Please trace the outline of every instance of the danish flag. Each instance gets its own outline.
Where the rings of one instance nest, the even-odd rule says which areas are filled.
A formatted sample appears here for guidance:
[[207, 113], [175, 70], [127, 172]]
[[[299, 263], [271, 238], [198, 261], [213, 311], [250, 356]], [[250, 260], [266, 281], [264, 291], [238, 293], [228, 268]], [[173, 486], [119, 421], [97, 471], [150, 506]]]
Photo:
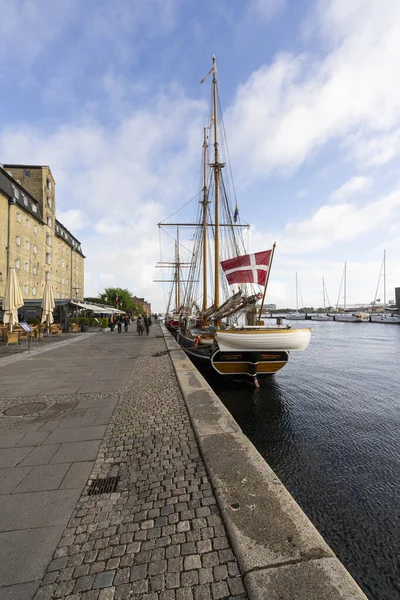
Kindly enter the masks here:
[[272, 250], [269, 250], [261, 252], [240, 256], [220, 262], [223, 270], [224, 270], [229, 285], [237, 283], [255, 283], [264, 286], [266, 283], [267, 276], [270, 265]]

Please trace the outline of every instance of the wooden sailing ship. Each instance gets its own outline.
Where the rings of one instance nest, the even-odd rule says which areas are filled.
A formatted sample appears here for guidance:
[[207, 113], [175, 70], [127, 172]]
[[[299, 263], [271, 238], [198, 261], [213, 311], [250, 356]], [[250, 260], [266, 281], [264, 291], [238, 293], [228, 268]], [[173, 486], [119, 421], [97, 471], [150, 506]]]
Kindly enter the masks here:
[[[238, 222], [238, 207], [233, 211], [226, 193], [222, 172], [225, 165], [220, 159], [218, 123], [219, 123], [216, 60], [213, 56], [213, 65], [205, 79], [212, 73], [212, 105], [209, 126], [204, 128], [202, 160], [202, 173], [203, 183], [197, 223], [159, 223], [159, 227], [191, 227], [197, 229], [190, 263], [181, 263], [179, 256], [179, 235], [173, 262], [159, 263], [159, 267], [173, 267], [174, 273], [170, 281], [175, 291], [175, 308], [166, 318], [166, 324], [181, 346], [199, 367], [208, 366], [223, 377], [246, 378], [258, 385], [258, 379], [273, 374], [283, 367], [289, 359], [290, 352], [305, 350], [310, 342], [311, 332], [309, 328], [294, 329], [289, 326], [283, 326], [279, 320], [275, 325], [265, 326], [261, 319], [275, 247], [270, 250], [254, 254], [246, 254], [242, 231], [249, 226]], [[213, 135], [213, 162], [208, 162], [208, 154], [210, 129]], [[209, 265], [212, 261], [213, 282], [211, 299], [209, 293]], [[201, 280], [201, 301], [194, 291], [193, 283]], [[227, 232], [231, 245], [221, 244], [221, 231]], [[189, 268], [187, 279], [182, 280], [181, 269], [183, 265]], [[230, 292], [229, 285], [236, 285], [236, 290]], [[186, 283], [182, 296], [181, 291], [182, 283]], [[221, 222], [221, 207], [225, 220]], [[211, 238], [213, 248], [209, 249]], [[213, 213], [209, 208], [213, 204]], [[261, 299], [261, 307], [257, 306]], [[211, 197], [213, 191], [213, 203]]]

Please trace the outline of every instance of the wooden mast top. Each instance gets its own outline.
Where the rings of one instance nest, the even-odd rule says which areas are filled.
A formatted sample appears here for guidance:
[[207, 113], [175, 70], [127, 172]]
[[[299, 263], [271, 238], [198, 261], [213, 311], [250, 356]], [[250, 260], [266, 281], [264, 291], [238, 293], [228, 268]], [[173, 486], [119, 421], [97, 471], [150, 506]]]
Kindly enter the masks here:
[[207, 128], [204, 127], [203, 156], [203, 198], [202, 202], [203, 210], [203, 300], [202, 309], [204, 313], [207, 308], [207, 208], [209, 203], [208, 201], [207, 178]]
[[214, 167], [215, 197], [215, 242], [214, 265], [215, 270], [214, 291], [214, 305], [217, 309], [220, 304], [220, 290], [219, 286], [220, 280], [220, 264], [219, 241], [219, 176], [221, 168], [225, 165], [219, 162], [218, 137], [218, 132], [217, 93], [217, 74], [216, 57], [213, 55], [213, 64], [212, 68], [213, 76], [213, 99], [214, 133], [214, 164], [210, 166]]

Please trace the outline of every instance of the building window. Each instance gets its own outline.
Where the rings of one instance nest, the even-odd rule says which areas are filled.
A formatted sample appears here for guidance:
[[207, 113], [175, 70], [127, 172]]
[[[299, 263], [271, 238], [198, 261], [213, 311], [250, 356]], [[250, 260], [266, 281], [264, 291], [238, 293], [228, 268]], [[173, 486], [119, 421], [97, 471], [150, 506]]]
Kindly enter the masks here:
[[51, 263], [51, 255], [50, 253], [46, 253], [46, 263], [50, 265]]
[[65, 278], [63, 276], [62, 281], [63, 286], [65, 282]]
[[50, 196], [48, 196], [47, 199], [47, 205], [50, 209], [52, 206], [52, 200]]
[[16, 269], [20, 269], [20, 264], [21, 264], [19, 259], [16, 259], [15, 264]]
[[36, 234], [38, 233], [38, 229], [36, 223], [33, 228], [34, 233]]
[[29, 289], [28, 285], [24, 285], [24, 293], [27, 294], [29, 290]]
[[16, 214], [16, 218], [17, 222], [21, 223], [21, 213], [17, 212]]
[[61, 243], [59, 242], [58, 242], [58, 247], [59, 251], [61, 247]]
[[28, 261], [25, 261], [24, 266], [26, 272], [30, 271], [29, 270], [29, 265]]
[[14, 186], [12, 186], [13, 191], [15, 199], [19, 199], [20, 195], [20, 193], [18, 189]]
[[48, 177], [46, 180], [46, 185], [48, 190], [51, 191], [52, 189], [52, 184], [50, 179]]
[[57, 261], [57, 265], [60, 266], [61, 265], [61, 261], [59, 258]]
[[21, 245], [21, 240], [20, 236], [16, 236], [16, 245], [19, 246]]
[[35, 213], [39, 212], [38, 211], [37, 205], [33, 203], [32, 204], [32, 211]]
[[57, 299], [60, 299], [61, 296], [59, 292], [57, 294]]
[[25, 206], [28, 206], [28, 199], [24, 194], [23, 196], [23, 201]]
[[63, 259], [62, 264], [63, 269], [65, 267], [65, 263]]
[[27, 240], [25, 242], [25, 248], [29, 250], [30, 248], [30, 242], [31, 241]]
[[26, 220], [26, 227], [29, 228], [30, 228], [30, 222], [28, 218]]
[[45, 279], [48, 280], [50, 280], [50, 273], [48, 270], [45, 275]]
[[52, 219], [51, 215], [47, 215], [47, 225], [48, 227], [52, 227]]
[[69, 279], [66, 279], [66, 285], [69, 285]]
[[33, 251], [35, 255], [37, 255], [38, 249], [36, 245], [33, 247]]
[[32, 289], [32, 295], [35, 296], [36, 296], [37, 290], [36, 286], [35, 288], [34, 286]]
[[33, 275], [37, 275], [37, 267], [38, 266], [34, 265], [32, 271]]
[[60, 283], [60, 277], [58, 274], [57, 278], [57, 282]]
[[50, 247], [52, 244], [52, 237], [49, 235], [47, 235], [46, 238], [46, 242]]

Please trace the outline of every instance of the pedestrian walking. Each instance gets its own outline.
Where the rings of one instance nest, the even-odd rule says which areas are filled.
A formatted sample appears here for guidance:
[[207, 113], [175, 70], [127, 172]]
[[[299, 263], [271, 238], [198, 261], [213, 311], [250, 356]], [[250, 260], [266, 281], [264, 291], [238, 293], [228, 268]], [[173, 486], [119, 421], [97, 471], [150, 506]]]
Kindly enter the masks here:
[[109, 325], [111, 332], [114, 332], [115, 324], [114, 317], [112, 313], [109, 318]]
[[139, 314], [137, 318], [137, 329], [138, 335], [143, 335], [143, 333], [145, 328], [143, 319], [141, 315]]
[[120, 314], [117, 319], [118, 334], [120, 334], [122, 331], [122, 318]]
[[123, 320], [124, 328], [125, 332], [128, 332], [128, 328], [130, 321], [128, 315], [125, 315], [124, 319]]
[[149, 335], [149, 329], [150, 325], [149, 322], [149, 318], [146, 314], [144, 317], [144, 325], [146, 330], [146, 334]]

